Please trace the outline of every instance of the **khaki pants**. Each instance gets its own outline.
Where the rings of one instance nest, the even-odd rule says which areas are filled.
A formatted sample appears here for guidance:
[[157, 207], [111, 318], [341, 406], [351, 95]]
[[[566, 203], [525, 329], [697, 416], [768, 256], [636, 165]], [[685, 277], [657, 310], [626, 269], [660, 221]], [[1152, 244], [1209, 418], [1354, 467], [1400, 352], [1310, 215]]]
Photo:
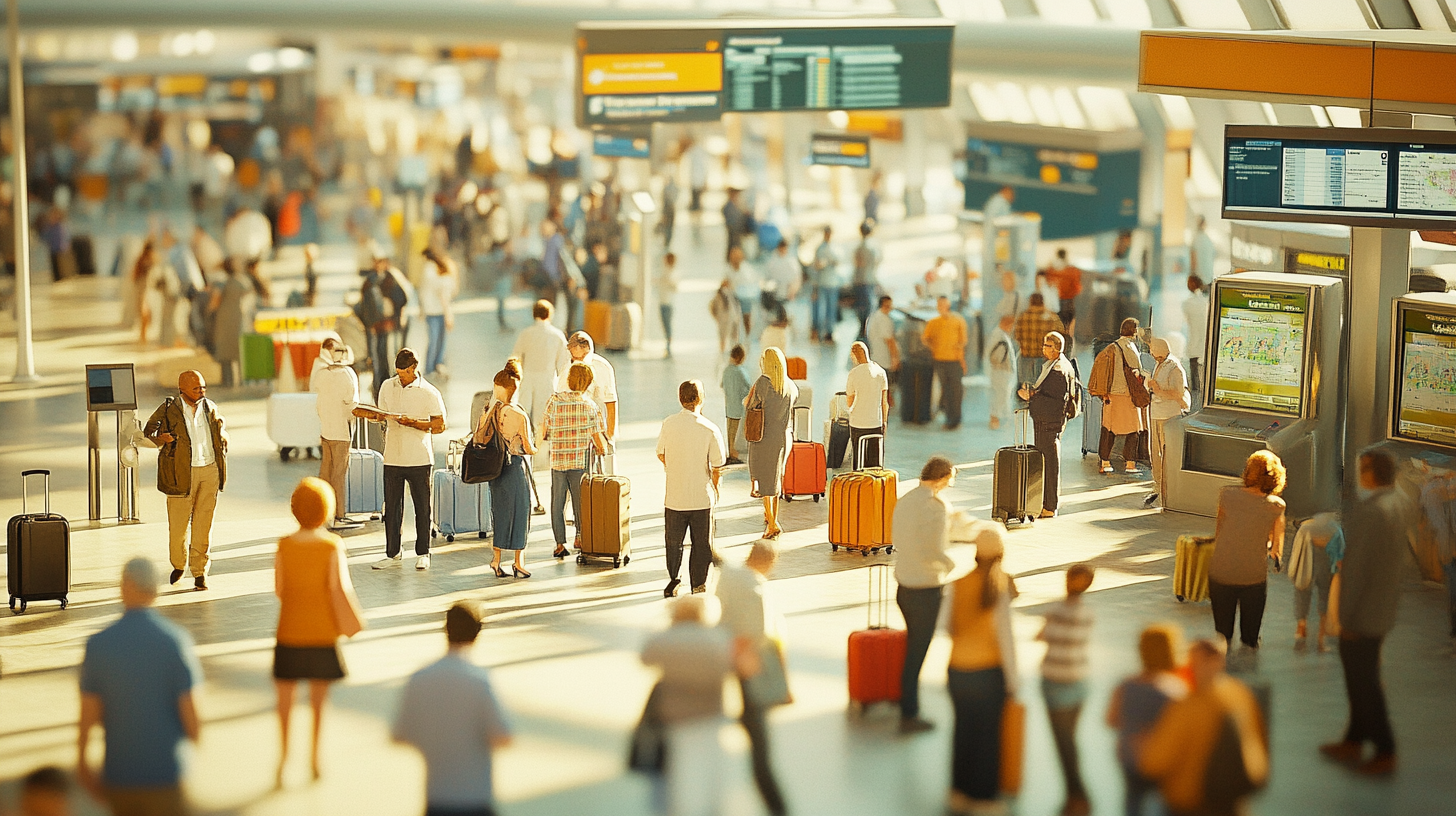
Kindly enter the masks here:
[[169, 496], [167, 500], [170, 534], [170, 558], [173, 569], [185, 569], [189, 563], [188, 532], [189, 522], [191, 527], [190, 556], [191, 571], [194, 577], [205, 577], [210, 560], [210, 533], [219, 490], [219, 468], [215, 465], [191, 468], [191, 487], [188, 496]]
[[1153, 478], [1156, 492], [1166, 500], [1164, 495], [1163, 472], [1165, 457], [1165, 443], [1164, 427], [1167, 420], [1155, 419], [1150, 422], [1151, 426], [1149, 445], [1150, 449]]
[[185, 816], [190, 812], [179, 786], [152, 788], [109, 788], [104, 795], [114, 816]]
[[727, 456], [730, 458], [739, 458], [736, 446], [736, 441], [738, 437], [738, 428], [743, 419], [727, 418]]
[[346, 483], [349, 460], [350, 441], [346, 440], [339, 441], [326, 439], [321, 439], [321, 461], [319, 478], [329, 483], [334, 490], [336, 506], [334, 513], [335, 518], [345, 518], [346, 498]]

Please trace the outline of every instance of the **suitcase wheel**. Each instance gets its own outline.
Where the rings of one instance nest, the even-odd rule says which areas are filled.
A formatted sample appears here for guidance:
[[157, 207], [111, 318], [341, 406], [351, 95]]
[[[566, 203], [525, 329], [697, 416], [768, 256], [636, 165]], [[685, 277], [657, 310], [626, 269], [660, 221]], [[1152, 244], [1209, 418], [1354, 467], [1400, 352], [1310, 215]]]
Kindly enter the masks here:
[[1031, 516], [1027, 516], [1022, 520], [1026, 523], [1035, 523], [1035, 518]]
[[630, 564], [630, 556], [627, 556], [623, 558], [623, 564], [625, 565]]
[[860, 550], [862, 557], [868, 557], [870, 553], [869, 554], [869, 550]]
[[454, 542], [455, 538], [456, 537], [452, 534], [446, 536], [446, 541], [452, 543]]
[[586, 563], [586, 559], [585, 555], [578, 554], [576, 558], [576, 562], [580, 565], [584, 565]]
[[791, 495], [785, 494], [782, 497], [785, 502], [792, 502], [793, 498]]
[[9, 601], [9, 606], [12, 611], [14, 611], [16, 607], [16, 602], [17, 600], [15, 596], [10, 596]]
[[1186, 603], [1187, 601], [1186, 596], [1180, 594], [1175, 595], [1176, 600], [1180, 603]]
[[621, 559], [614, 557], [613, 560], [613, 568], [615, 569], [621, 567]]
[[64, 597], [60, 599], [60, 608], [63, 610], [67, 608], [68, 604], [68, 600]]
[[489, 534], [483, 530], [478, 533], [478, 538], [483, 539], [487, 538]]
[[27, 608], [27, 601], [23, 599], [19, 599], [18, 610], [16, 607], [14, 598], [12, 599], [11, 608], [17, 614], [24, 613]]
[[816, 503], [820, 502], [821, 499], [823, 494], [815, 494], [814, 499]]
[[831, 551], [833, 552], [837, 552], [839, 548], [837, 544], [835, 544], [831, 543]]
[[894, 549], [893, 545], [888, 545], [884, 548], [884, 552], [888, 555], [893, 553]]

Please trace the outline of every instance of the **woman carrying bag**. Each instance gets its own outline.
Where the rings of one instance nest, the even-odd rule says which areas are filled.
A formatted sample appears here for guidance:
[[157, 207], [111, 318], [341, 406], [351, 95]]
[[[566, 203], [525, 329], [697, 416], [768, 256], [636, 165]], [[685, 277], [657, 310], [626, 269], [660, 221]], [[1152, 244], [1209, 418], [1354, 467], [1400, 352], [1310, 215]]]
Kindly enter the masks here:
[[346, 670], [337, 644], [341, 637], [351, 637], [363, 629], [363, 615], [354, 592], [341, 539], [324, 528], [334, 515], [335, 497], [331, 485], [311, 476], [302, 480], [292, 495], [292, 511], [301, 529], [279, 541], [275, 559], [275, 591], [281, 603], [273, 668], [280, 726], [281, 747], [275, 785], [282, 788], [288, 747], [290, 717], [298, 681], [308, 681], [313, 717], [311, 763], [313, 779], [320, 778], [319, 747], [322, 716], [330, 684], [345, 677]]
[[751, 388], [744, 402], [747, 412], [745, 419], [745, 438], [748, 444], [748, 463], [753, 497], [763, 499], [765, 526], [764, 539], [776, 539], [783, 531], [777, 521], [778, 502], [783, 490], [783, 478], [788, 452], [791, 447], [792, 409], [798, 395], [798, 387], [787, 377], [785, 357], [779, 348], [771, 347], [763, 349], [760, 362], [762, 374]]
[[472, 445], [484, 445], [495, 436], [503, 446], [504, 459], [498, 476], [490, 481], [490, 497], [493, 531], [493, 557], [489, 565], [497, 578], [508, 577], [500, 564], [505, 550], [514, 553], [513, 574], [528, 576], [523, 560], [530, 525], [531, 507], [531, 491], [526, 457], [535, 453], [529, 417], [515, 402], [521, 378], [518, 362], [512, 357], [494, 377], [494, 402], [483, 414], [472, 439]]

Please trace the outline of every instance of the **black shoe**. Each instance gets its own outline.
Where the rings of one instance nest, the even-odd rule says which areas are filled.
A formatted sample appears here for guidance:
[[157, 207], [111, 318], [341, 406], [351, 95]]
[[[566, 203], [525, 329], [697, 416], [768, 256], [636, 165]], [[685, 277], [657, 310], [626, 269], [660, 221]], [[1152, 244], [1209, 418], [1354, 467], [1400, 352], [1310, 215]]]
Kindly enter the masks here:
[[197, 576], [194, 582], [195, 590], [202, 591], [208, 589], [205, 576]]
[[694, 586], [691, 590], [692, 594], [706, 594], [706, 585], [700, 585], [698, 586]]
[[678, 596], [678, 588], [680, 585], [680, 580], [677, 578], [672, 578], [668, 583], [664, 590], [664, 598], [670, 598]]
[[1159, 493], [1151, 493], [1143, 500], [1143, 509], [1151, 509], [1157, 502], [1159, 498]]
[[956, 431], [960, 427], [960, 423], [953, 424], [947, 424], [944, 426], [944, 430], [949, 431]]
[[507, 573], [498, 565], [493, 565], [492, 568], [496, 577], [502, 579], [507, 577]]
[[570, 550], [566, 547], [559, 544], [553, 553], [553, 558], [563, 559], [570, 556]]
[[928, 731], [933, 730], [935, 726], [933, 722], [917, 717], [902, 717], [899, 724], [899, 732], [903, 735], [916, 734]]
[[513, 565], [511, 570], [515, 578], [528, 578], [532, 577], [530, 573], [520, 568]]
[[170, 575], [169, 584], [175, 585], [181, 578], [184, 574], [184, 570], [180, 569], [174, 569]]

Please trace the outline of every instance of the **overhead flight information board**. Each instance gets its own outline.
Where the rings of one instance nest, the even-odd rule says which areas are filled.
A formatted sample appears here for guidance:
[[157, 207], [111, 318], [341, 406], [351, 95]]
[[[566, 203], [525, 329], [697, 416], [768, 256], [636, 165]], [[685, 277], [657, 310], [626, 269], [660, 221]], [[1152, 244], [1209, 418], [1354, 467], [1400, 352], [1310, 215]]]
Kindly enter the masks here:
[[943, 20], [871, 20], [739, 21], [709, 26], [699, 21], [581, 23], [576, 36], [580, 75], [578, 119], [583, 126], [650, 122], [712, 121], [724, 113], [820, 110], [870, 110], [947, 107], [950, 103], [953, 24]]
[[866, 135], [815, 133], [810, 142], [810, 163], [819, 165], [844, 166], [865, 169], [870, 168], [870, 137]]
[[1225, 139], [1224, 217], [1258, 220], [1299, 221], [1428, 230], [1437, 226], [1456, 226], [1456, 132], [1436, 131], [1228, 126]]
[[1208, 401], [1209, 405], [1299, 416], [1303, 406], [1309, 301], [1309, 291], [1288, 291], [1255, 286], [1220, 285], [1217, 289], [1215, 353], [1211, 392]]
[[1396, 345], [1398, 378], [1392, 408], [1393, 436], [1410, 440], [1456, 447], [1456, 311], [1446, 307], [1401, 301], [1397, 305]]

